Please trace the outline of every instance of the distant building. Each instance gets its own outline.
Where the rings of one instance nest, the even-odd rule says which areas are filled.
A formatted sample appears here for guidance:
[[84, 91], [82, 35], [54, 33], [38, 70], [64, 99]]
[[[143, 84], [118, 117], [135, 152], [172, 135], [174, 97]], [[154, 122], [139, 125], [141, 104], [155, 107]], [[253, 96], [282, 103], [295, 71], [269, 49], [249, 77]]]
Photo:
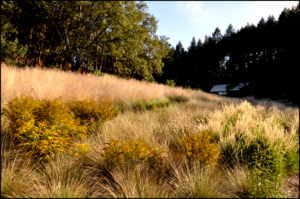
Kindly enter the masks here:
[[[217, 94], [222, 96], [229, 95], [239, 95], [239, 94], [241, 90], [244, 86], [244, 83], [238, 83], [240, 84], [231, 89], [227, 89], [227, 87], [229, 84], [214, 85], [210, 91], [210, 93], [212, 93]], [[248, 82], [247, 81], [246, 86], [250, 83]]]

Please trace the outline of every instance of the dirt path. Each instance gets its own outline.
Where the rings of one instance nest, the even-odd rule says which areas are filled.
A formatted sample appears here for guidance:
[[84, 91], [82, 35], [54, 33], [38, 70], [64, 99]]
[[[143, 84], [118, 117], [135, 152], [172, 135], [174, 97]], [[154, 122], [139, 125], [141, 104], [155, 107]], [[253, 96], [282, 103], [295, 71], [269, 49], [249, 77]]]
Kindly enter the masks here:
[[284, 190], [287, 194], [287, 198], [299, 198], [299, 174], [295, 175], [292, 175], [287, 178], [284, 180], [284, 184], [283, 188]]

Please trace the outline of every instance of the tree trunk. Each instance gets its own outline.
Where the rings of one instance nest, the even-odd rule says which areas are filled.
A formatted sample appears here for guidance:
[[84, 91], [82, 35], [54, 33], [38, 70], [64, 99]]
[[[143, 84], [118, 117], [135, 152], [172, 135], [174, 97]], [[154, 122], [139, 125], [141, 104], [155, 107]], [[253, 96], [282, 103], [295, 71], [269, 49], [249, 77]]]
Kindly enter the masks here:
[[37, 54], [35, 52], [33, 58], [34, 56], [34, 66], [33, 66], [35, 69], [36, 65], [36, 60]]
[[74, 72], [75, 72], [75, 64], [72, 60], [71, 58], [71, 71]]
[[32, 36], [33, 29], [31, 27], [29, 38], [29, 48], [27, 54], [27, 61], [26, 65], [28, 65], [28, 60], [30, 60], [31, 50]]
[[95, 71], [98, 70], [97, 60], [98, 60], [96, 56], [95, 58], [95, 64], [94, 69]]
[[102, 51], [101, 60], [100, 67], [99, 71], [101, 72], [103, 65], [103, 60], [104, 62], [103, 57], [104, 57], [103, 52], [104, 52], [105, 44], [103, 44]]
[[88, 72], [89, 61], [89, 59], [86, 64], [86, 75]]
[[[97, 59], [98, 61], [97, 56], [95, 56], [95, 62], [94, 69], [95, 71], [98, 70]], [[98, 46], [96, 42], [96, 51], [98, 51]], [[97, 55], [97, 52], [96, 53]]]
[[76, 66], [77, 62], [77, 60], [75, 64], [74, 62], [76, 61], [73, 59], [73, 54], [70, 54], [71, 70], [73, 72], [77, 71], [76, 70], [77, 64]]
[[102, 55], [101, 59], [99, 71], [101, 72], [103, 64], [103, 57]]
[[27, 53], [25, 55], [25, 63], [27, 67], [28, 64], [28, 50]]
[[40, 66], [41, 58], [41, 53], [42, 55], [41, 50], [39, 50], [38, 57], [38, 66]]
[[67, 55], [65, 55], [65, 58], [62, 65], [62, 70], [65, 71], [66, 71], [65, 67], [67, 59]]
[[74, 72], [79, 72], [79, 70], [81, 63], [77, 60], [76, 59], [75, 68]]

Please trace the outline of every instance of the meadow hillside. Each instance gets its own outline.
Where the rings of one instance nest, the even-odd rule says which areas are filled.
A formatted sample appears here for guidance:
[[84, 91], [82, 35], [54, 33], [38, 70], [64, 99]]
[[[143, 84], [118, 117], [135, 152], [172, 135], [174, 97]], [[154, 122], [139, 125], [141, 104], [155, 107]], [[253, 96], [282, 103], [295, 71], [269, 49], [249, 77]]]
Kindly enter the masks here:
[[290, 187], [286, 180], [299, 175], [299, 108], [287, 106], [281, 103], [250, 98], [241, 99], [217, 96], [204, 92], [131, 79], [123, 79], [109, 75], [102, 76], [77, 74], [59, 71], [27, 68], [23, 69], [1, 63], [1, 197], [66, 197], [151, 197], [212, 197], [216, 198], [265, 197], [300, 197], [295, 194], [297, 190]]

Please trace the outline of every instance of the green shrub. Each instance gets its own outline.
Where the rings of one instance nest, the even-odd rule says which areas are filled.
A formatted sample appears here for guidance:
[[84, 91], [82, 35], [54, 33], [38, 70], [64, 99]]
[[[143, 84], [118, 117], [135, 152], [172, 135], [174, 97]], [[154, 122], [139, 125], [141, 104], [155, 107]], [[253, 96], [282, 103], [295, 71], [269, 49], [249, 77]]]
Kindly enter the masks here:
[[150, 100], [145, 102], [145, 105], [146, 109], [150, 110], [151, 109], [165, 107], [169, 106], [171, 102], [168, 98], [167, 100]]
[[71, 111], [76, 115], [74, 116], [80, 120], [80, 124], [88, 127], [88, 132], [92, 132], [97, 129], [101, 127], [105, 121], [109, 120], [117, 116], [117, 109], [112, 106], [108, 104], [99, 105], [96, 101], [88, 99], [82, 100], [76, 100], [74, 97], [71, 101], [67, 102], [67, 105]]
[[[151, 110], [157, 108], [168, 107], [171, 103], [172, 102], [168, 99], [164, 100], [155, 100], [141, 101], [137, 101], [131, 104], [131, 106], [132, 110], [136, 111], [140, 111]], [[122, 106], [121, 109], [123, 108]]]
[[167, 80], [166, 83], [166, 85], [173, 87], [177, 86], [176, 85], [176, 82], [175, 81], [170, 79], [171, 80]]
[[131, 108], [135, 111], [142, 111], [146, 110], [146, 107], [144, 102], [142, 101], [137, 101], [131, 104]]
[[196, 162], [200, 162], [200, 164], [207, 167], [210, 166], [215, 165], [217, 164], [217, 160], [221, 158], [221, 152], [218, 148], [217, 144], [212, 140], [212, 135], [211, 133], [207, 131], [201, 132], [199, 130], [199, 132], [195, 134], [185, 133], [180, 137], [177, 139], [176, 143], [177, 147], [175, 150], [175, 157], [182, 154], [187, 157], [187, 160], [191, 163]]
[[[67, 106], [59, 99], [52, 100], [35, 100], [31, 97], [26, 97], [22, 95], [20, 98], [16, 97], [8, 102], [8, 107], [3, 110], [4, 114], [10, 119], [10, 128], [12, 129], [13, 135], [16, 139], [19, 146], [24, 147], [28, 150], [27, 154], [31, 154], [39, 160], [47, 159], [55, 155], [60, 152], [71, 152], [70, 147], [76, 145], [76, 141], [82, 138], [86, 137], [86, 127], [81, 125], [79, 120], [76, 119], [71, 113]], [[77, 145], [86, 151], [86, 145]]]
[[99, 71], [101, 70], [95, 70], [93, 73], [94, 75], [99, 76], [104, 76], [106, 74]]
[[295, 144], [295, 146], [288, 150], [286, 152], [284, 155], [284, 167], [285, 171], [283, 171], [287, 174], [294, 173], [298, 173], [299, 175], [299, 144], [297, 147]]
[[104, 152], [102, 155], [104, 161], [106, 165], [109, 169], [116, 167], [123, 167], [126, 165], [133, 165], [141, 163], [145, 163], [152, 168], [159, 168], [162, 164], [162, 149], [156, 147], [154, 148], [147, 145], [144, 140], [140, 138], [140, 139], [136, 140], [128, 139], [123, 142], [119, 140], [111, 139], [107, 147], [104, 148]]
[[277, 123], [287, 131], [290, 132], [291, 128], [290, 129], [290, 124], [288, 122], [278, 118], [275, 118], [274, 121], [274, 123]]
[[6, 59], [6, 62], [8, 65], [17, 66], [21, 68], [25, 68], [28, 66], [26, 64], [21, 61], [22, 62], [18, 61], [9, 59]]
[[257, 149], [258, 146], [263, 149], [266, 156], [265, 160], [271, 161], [268, 166], [273, 172], [278, 171], [280, 175], [284, 176], [290, 173], [295, 173], [299, 172], [299, 150], [296, 146], [292, 147], [287, 147], [287, 143], [283, 143], [282, 139], [277, 139], [274, 143], [270, 144], [264, 136], [265, 132], [263, 131], [257, 131], [254, 139], [250, 140], [250, 137], [245, 136], [242, 132], [235, 134], [235, 140], [234, 144], [230, 143], [222, 146], [222, 152], [224, 161], [225, 161], [229, 164], [236, 161], [249, 163], [254, 161], [254, 156], [253, 155]]
[[124, 112], [130, 110], [130, 107], [128, 106], [126, 106], [122, 104], [119, 104], [115, 105], [116, 110], [119, 112]]
[[245, 197], [254, 198], [265, 198], [270, 197], [275, 198], [285, 196], [281, 188], [282, 179], [282, 175], [280, 171], [280, 165], [283, 164], [283, 157], [278, 157], [276, 162], [270, 158], [270, 152], [268, 152], [270, 149], [262, 147], [257, 143], [255, 147], [255, 151], [252, 157], [251, 166], [251, 172], [249, 182], [253, 185], [249, 191], [249, 194]]
[[184, 96], [170, 96], [168, 97], [171, 101], [171, 102], [175, 103], [173, 102], [186, 102], [190, 99]]

